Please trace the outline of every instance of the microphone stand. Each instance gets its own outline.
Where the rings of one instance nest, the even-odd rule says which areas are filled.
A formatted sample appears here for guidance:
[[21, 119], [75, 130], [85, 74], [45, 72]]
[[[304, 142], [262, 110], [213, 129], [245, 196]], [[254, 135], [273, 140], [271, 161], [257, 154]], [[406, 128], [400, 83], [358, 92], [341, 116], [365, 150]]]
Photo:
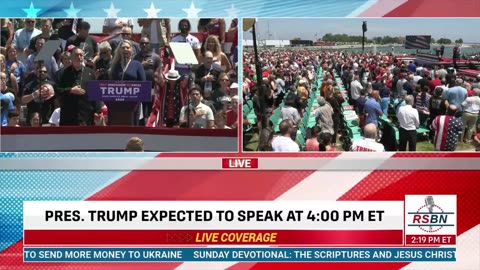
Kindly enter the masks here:
[[39, 122], [41, 128], [43, 124], [43, 105], [42, 88], [42, 80], [41, 78], [37, 78], [39, 87], [39, 94], [38, 98], [39, 106]]
[[192, 126], [190, 123], [190, 93], [189, 93], [191, 89], [193, 86], [191, 82], [192, 73], [191, 64], [187, 64], [188, 68], [188, 83], [187, 100], [187, 107], [185, 111], [187, 112], [187, 123], [189, 128], [193, 127]]
[[[40, 77], [42, 75], [38, 76], [37, 77], [37, 81], [39, 88], [38, 87], [39, 93], [38, 99], [39, 109], [39, 122], [41, 128], [43, 124], [43, 103], [44, 101], [42, 95], [42, 88], [43, 84], [42, 84], [44, 80]], [[45, 62], [41, 61], [37, 61], [37, 66], [41, 65]], [[44, 75], [47, 76], [47, 74]], [[31, 113], [30, 116], [31, 117]], [[31, 122], [31, 118], [30, 119]]]

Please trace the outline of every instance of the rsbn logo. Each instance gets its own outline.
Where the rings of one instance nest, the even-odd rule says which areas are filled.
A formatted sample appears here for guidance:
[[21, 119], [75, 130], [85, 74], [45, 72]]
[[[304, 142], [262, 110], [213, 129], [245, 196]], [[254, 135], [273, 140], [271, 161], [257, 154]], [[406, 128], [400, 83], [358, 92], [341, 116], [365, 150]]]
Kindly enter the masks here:
[[435, 204], [433, 196], [426, 196], [424, 205], [420, 206], [416, 212], [410, 212], [408, 213], [412, 219], [410, 220], [410, 224], [407, 226], [417, 226], [421, 230], [425, 232], [432, 233], [440, 231], [444, 227], [451, 226], [455, 226], [453, 221], [449, 224], [449, 216], [454, 214], [454, 212], [445, 212], [441, 206]]

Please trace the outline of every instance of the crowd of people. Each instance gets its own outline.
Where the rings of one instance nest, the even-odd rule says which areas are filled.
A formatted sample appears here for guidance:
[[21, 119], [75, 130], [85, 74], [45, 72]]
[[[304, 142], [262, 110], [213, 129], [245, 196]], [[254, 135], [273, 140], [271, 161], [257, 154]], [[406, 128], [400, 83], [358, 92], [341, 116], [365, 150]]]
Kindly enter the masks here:
[[[238, 95], [237, 72], [237, 19], [233, 20], [228, 27], [222, 18], [198, 19], [197, 29], [193, 29], [189, 19], [180, 19], [178, 25], [171, 25], [171, 19], [138, 19], [124, 18], [104, 19], [103, 33], [91, 33], [91, 24], [85, 19], [27, 19], [1, 19], [0, 75], [1, 79], [1, 114], [2, 126], [93, 126], [128, 125], [154, 127], [225, 128], [237, 128]], [[93, 101], [89, 96], [89, 81], [97, 80], [132, 81], [151, 82], [151, 100], [143, 102], [129, 102]], [[190, 44], [199, 65], [178, 64], [170, 44], [178, 42]], [[51, 57], [40, 53], [48, 41], [58, 41], [59, 46]]]
[[[480, 76], [473, 78], [461, 78], [452, 67], [440, 65], [424, 66], [413, 61], [407, 61], [391, 53], [370, 53], [355, 52], [281, 48], [260, 50], [258, 60], [262, 78], [258, 81], [254, 52], [244, 52], [243, 93], [246, 101], [252, 100], [257, 119], [244, 119], [245, 126], [251, 125], [254, 121], [259, 130], [259, 142], [257, 150], [285, 152], [300, 151], [331, 151], [340, 150], [339, 138], [345, 142], [346, 132], [342, 132], [345, 122], [342, 115], [346, 103], [354, 110], [358, 118], [358, 125], [361, 130], [361, 138], [357, 138], [342, 150], [351, 151], [416, 151], [417, 140], [421, 136], [432, 143], [436, 151], [455, 151], [459, 142], [465, 142], [480, 151], [480, 134], [477, 129], [480, 109]], [[313, 94], [317, 102], [312, 111], [315, 116], [315, 125], [306, 127], [302, 120]], [[297, 144], [299, 131], [306, 128], [306, 142], [302, 150], [302, 144]], [[271, 121], [275, 110], [280, 110], [280, 121], [275, 133], [275, 121]], [[418, 131], [423, 127], [426, 131], [425, 134]], [[323, 77], [317, 76], [319, 69]], [[339, 88], [346, 90], [343, 94]], [[396, 139], [395, 130], [398, 134]]]

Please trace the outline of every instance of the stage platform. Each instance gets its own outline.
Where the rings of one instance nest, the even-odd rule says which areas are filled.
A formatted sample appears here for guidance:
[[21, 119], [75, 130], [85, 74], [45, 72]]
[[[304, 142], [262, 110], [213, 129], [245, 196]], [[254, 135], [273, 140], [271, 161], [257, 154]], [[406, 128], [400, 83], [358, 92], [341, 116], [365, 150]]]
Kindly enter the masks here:
[[144, 141], [145, 151], [168, 152], [234, 152], [238, 151], [238, 129], [211, 129], [161, 128], [132, 127], [128, 126], [103, 127], [95, 126], [91, 127], [87, 126], [81, 126], [77, 127], [1, 127], [1, 151], [11, 152], [26, 151], [24, 152], [37, 151], [120, 151], [124, 150], [128, 139], [135, 136], [139, 137]]

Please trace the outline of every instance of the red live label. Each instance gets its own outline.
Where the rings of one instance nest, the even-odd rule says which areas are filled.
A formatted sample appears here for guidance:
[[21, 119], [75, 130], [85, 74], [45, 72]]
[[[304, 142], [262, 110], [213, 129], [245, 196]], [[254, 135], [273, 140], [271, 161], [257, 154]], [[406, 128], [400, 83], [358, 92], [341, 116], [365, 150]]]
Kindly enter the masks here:
[[258, 159], [242, 158], [226, 158], [222, 159], [222, 168], [225, 169], [257, 169], [258, 167]]
[[406, 235], [406, 245], [455, 245], [456, 243], [456, 236], [454, 235]]

